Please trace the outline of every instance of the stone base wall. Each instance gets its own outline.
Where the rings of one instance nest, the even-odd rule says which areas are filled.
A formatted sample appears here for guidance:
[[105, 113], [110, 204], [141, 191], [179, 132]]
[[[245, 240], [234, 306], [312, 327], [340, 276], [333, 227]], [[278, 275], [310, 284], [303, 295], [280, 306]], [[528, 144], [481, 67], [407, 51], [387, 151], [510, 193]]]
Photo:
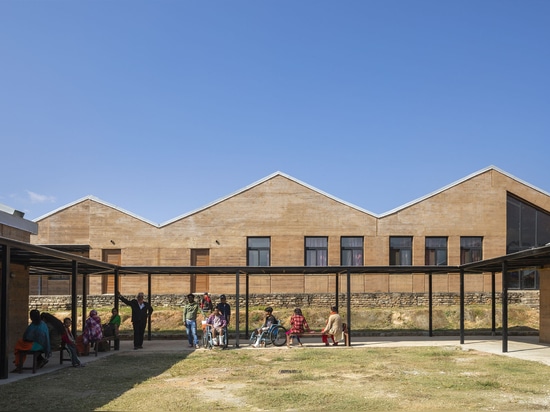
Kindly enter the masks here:
[[[411, 293], [360, 293], [351, 295], [351, 308], [396, 308], [420, 306], [428, 307], [429, 301], [429, 295], [423, 293], [419, 294]], [[258, 307], [271, 306], [275, 308], [308, 307], [329, 307], [335, 304], [334, 294], [250, 294], [249, 299], [249, 305]], [[41, 296], [29, 296], [29, 309], [37, 309], [50, 312], [71, 310], [71, 296], [67, 295]], [[509, 304], [519, 304], [534, 308], [539, 308], [539, 291], [527, 291], [508, 291], [508, 298]], [[151, 303], [154, 308], [171, 308], [175, 307], [182, 308], [187, 301], [186, 295], [176, 294], [152, 295]], [[87, 299], [87, 308], [114, 307], [114, 295], [89, 295]], [[434, 293], [432, 297], [434, 306], [451, 306], [460, 304], [460, 298], [458, 294], [450, 293]], [[489, 305], [491, 301], [491, 293], [466, 293], [465, 298], [465, 305]], [[339, 294], [339, 307], [347, 305], [347, 294]], [[235, 296], [226, 294], [228, 303], [235, 308]], [[497, 306], [502, 303], [501, 293], [496, 293], [495, 297]], [[245, 299], [242, 294], [238, 302], [242, 308], [245, 304]], [[80, 294], [77, 298], [77, 306], [82, 307], [82, 297]], [[215, 303], [219, 301], [219, 295], [212, 294], [211, 297]], [[201, 295], [197, 293], [196, 300], [200, 301]], [[134, 296], [128, 296], [131, 300]]]

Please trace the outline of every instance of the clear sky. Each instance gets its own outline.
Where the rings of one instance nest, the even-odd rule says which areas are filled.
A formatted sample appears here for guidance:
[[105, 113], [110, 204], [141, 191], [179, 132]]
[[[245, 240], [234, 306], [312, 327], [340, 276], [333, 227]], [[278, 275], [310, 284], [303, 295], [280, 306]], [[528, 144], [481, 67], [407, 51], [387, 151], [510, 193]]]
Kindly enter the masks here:
[[158, 224], [224, 197], [279, 170], [342, 200], [381, 214], [492, 165], [550, 193], [550, 1], [546, 0], [357, 0], [227, 1], [51, 0], [0, 0], [0, 203], [22, 211], [31, 220], [90, 194]]

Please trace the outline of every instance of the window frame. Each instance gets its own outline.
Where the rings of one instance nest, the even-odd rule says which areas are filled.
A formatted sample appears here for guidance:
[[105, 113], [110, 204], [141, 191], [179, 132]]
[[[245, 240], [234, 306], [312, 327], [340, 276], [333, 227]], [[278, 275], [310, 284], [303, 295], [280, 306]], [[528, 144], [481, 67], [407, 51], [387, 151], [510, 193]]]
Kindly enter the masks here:
[[[342, 236], [340, 239], [340, 261], [341, 266], [364, 266], [364, 236]], [[360, 246], [344, 245], [345, 240], [360, 240]], [[346, 255], [348, 251], [350, 254], [349, 258], [350, 264], [346, 263], [347, 257]]]
[[[413, 253], [413, 236], [389, 236], [389, 266], [412, 266], [413, 260], [412, 251]], [[392, 245], [392, 241], [396, 241], [399, 240], [408, 240], [410, 245]], [[401, 263], [405, 260], [407, 260], [407, 263]]]
[[[255, 267], [262, 266], [271, 266], [271, 238], [264, 236], [248, 236], [247, 239], [247, 266], [251, 266]], [[266, 240], [268, 244], [267, 246], [258, 245], [251, 245], [251, 241], [252, 242], [256, 240]], [[253, 260], [250, 255], [254, 253], [256, 256], [257, 264], [253, 264]], [[266, 262], [266, 265], [262, 265], [261, 262]]]
[[[430, 266], [448, 266], [448, 238], [443, 236], [426, 236], [425, 239], [425, 265]], [[436, 241], [444, 241], [444, 246], [436, 244]], [[441, 259], [442, 255], [444, 255], [444, 260], [438, 263]], [[430, 245], [427, 244], [434, 243]], [[430, 262], [433, 260], [432, 264]]]
[[[483, 260], [483, 240], [484, 240], [482, 236], [460, 236], [460, 265]], [[465, 244], [468, 240], [473, 243], [475, 241], [479, 240], [479, 246]], [[478, 252], [478, 256], [475, 256], [477, 252]]]
[[[304, 266], [328, 266], [328, 236], [306, 236], [304, 239]], [[308, 244], [309, 242], [314, 240], [324, 240], [324, 245], [316, 245]], [[312, 264], [312, 257], [314, 258], [316, 264]]]

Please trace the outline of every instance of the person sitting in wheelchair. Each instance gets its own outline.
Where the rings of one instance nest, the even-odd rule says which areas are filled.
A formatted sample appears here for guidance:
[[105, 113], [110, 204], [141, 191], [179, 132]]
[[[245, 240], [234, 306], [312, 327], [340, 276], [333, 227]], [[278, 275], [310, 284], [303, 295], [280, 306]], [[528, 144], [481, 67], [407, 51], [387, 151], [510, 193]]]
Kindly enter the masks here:
[[260, 346], [261, 340], [265, 332], [270, 329], [271, 326], [278, 323], [277, 319], [272, 315], [273, 309], [270, 307], [265, 307], [265, 319], [264, 323], [260, 328], [255, 330], [253, 334], [256, 338], [256, 342], [252, 345], [256, 348]]
[[[211, 315], [207, 318], [206, 324], [210, 326], [212, 335], [213, 345], [218, 346], [224, 343], [224, 329], [227, 325], [227, 321], [224, 315], [220, 312], [219, 308], [216, 307]], [[218, 338], [218, 334], [219, 336], [219, 341]]]

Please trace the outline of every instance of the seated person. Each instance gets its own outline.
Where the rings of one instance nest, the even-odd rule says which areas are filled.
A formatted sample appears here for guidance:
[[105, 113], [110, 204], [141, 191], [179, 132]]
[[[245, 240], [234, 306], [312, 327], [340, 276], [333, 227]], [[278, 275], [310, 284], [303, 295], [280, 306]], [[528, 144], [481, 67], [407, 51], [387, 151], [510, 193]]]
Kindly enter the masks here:
[[[216, 307], [211, 315], [207, 318], [206, 324], [210, 326], [212, 335], [213, 343], [215, 346], [219, 346], [219, 344], [223, 344], [224, 340], [224, 329], [227, 324], [227, 322], [223, 314], [221, 314], [220, 309]], [[219, 335], [219, 340], [218, 342], [217, 335]]]
[[119, 350], [120, 348], [120, 338], [119, 334], [121, 322], [121, 318], [119, 314], [118, 310], [115, 306], [115, 308], [112, 308], [111, 312], [112, 314], [108, 324], [111, 325], [112, 331], [113, 329], [114, 343], [114, 350]]
[[76, 342], [79, 353], [86, 356], [89, 354], [90, 344], [94, 344], [102, 339], [103, 339], [103, 331], [102, 327], [101, 320], [96, 310], [91, 310], [87, 319], [86, 319], [82, 335], [76, 338]]
[[78, 357], [75, 339], [71, 331], [71, 318], [64, 318], [64, 328], [65, 332], [62, 336], [62, 340], [71, 357], [72, 367], [81, 367], [85, 366]]
[[293, 338], [296, 338], [300, 346], [303, 346], [301, 342], [300, 337], [304, 332], [306, 330], [310, 331], [310, 328], [300, 308], [295, 308], [294, 313], [290, 318], [290, 322], [291, 328], [287, 332], [287, 346], [291, 346]]
[[31, 322], [27, 327], [22, 337], [16, 342], [14, 353], [15, 357], [14, 361], [16, 368], [11, 372], [21, 372], [24, 363], [26, 359], [26, 354], [22, 355], [20, 364], [20, 351], [39, 351], [44, 353], [45, 357], [41, 354], [38, 358], [38, 367], [41, 368], [48, 362], [48, 359], [51, 355], [51, 350], [48, 326], [41, 320], [40, 312], [35, 309], [30, 311], [30, 316]]
[[325, 327], [322, 331], [322, 341], [327, 347], [329, 344], [328, 340], [329, 336], [332, 339], [333, 345], [338, 345], [338, 341], [342, 339], [343, 327], [343, 322], [341, 317], [338, 313], [338, 307], [332, 305], [330, 315], [328, 319]]
[[272, 315], [273, 309], [270, 307], [266, 307], [265, 310], [265, 320], [263, 324], [260, 328], [255, 330], [254, 333], [256, 337], [256, 342], [252, 345], [256, 348], [260, 346], [260, 342], [262, 335], [262, 333], [268, 330], [272, 325], [277, 323], [277, 322], [276, 318]]

